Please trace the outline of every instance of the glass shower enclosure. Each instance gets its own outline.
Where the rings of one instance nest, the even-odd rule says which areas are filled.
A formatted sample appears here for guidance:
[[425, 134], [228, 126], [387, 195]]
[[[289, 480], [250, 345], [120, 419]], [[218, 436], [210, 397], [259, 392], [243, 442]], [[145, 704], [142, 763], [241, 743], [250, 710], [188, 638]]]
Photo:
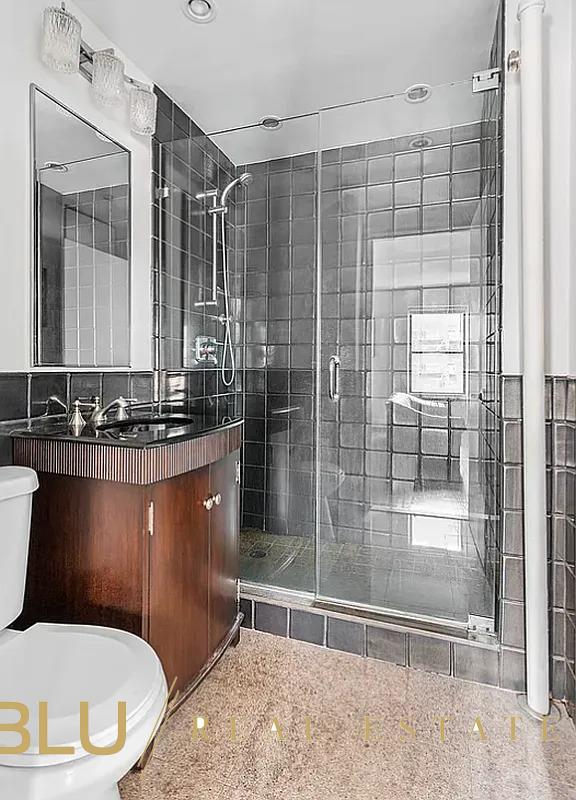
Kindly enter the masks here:
[[253, 173], [253, 183], [237, 196], [232, 227], [237, 388], [245, 420], [242, 486], [242, 582], [248, 591], [292, 593], [311, 602], [418, 622], [468, 627], [471, 618], [495, 619], [495, 533], [498, 520], [495, 482], [498, 435], [494, 412], [498, 402], [501, 156], [501, 90], [473, 93], [470, 80], [431, 88], [425, 97], [410, 98], [404, 93], [283, 120], [274, 131], [258, 125], [211, 134], [209, 141], [235, 165], [235, 174]]
[[[492, 108], [465, 83], [434, 88], [426, 102], [410, 103], [405, 95], [324, 111], [320, 120], [320, 277], [317, 308], [318, 351], [317, 435], [318, 461], [316, 593], [323, 601], [428, 621], [467, 626], [471, 617], [494, 618], [494, 552], [495, 494], [487, 482], [496, 453], [487, 447], [483, 403], [491, 389], [491, 348], [497, 346], [490, 302], [494, 289], [491, 273], [497, 257], [496, 202], [499, 191], [497, 127], [488, 117]], [[342, 130], [364, 132], [363, 144], [336, 147]]]

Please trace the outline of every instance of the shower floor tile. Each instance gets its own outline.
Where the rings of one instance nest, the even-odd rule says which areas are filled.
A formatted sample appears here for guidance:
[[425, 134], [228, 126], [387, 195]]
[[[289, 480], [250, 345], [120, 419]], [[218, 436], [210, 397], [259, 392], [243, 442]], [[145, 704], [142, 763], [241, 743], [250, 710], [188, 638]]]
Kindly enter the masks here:
[[[550, 727], [549, 741], [543, 741], [541, 725], [520, 715], [515, 694], [435, 674], [396, 666], [244, 629], [239, 647], [229, 651], [187, 703], [169, 720], [146, 770], [128, 776], [121, 784], [121, 800], [319, 800], [382, 800], [503, 800], [570, 800], [576, 796], [576, 732], [563, 709], [560, 721]], [[510, 717], [517, 717], [517, 741], [510, 739]], [[194, 735], [199, 716], [206, 720], [202, 736]], [[449, 718], [441, 742], [438, 719]], [[401, 722], [409, 723], [413, 733], [401, 728]], [[479, 719], [483, 737], [478, 732]]]
[[[427, 547], [412, 547], [404, 538], [403, 545], [359, 544], [327, 541], [321, 542], [319, 594], [326, 598], [424, 616], [466, 622], [469, 614], [492, 617], [493, 613], [493, 585], [486, 576], [473, 543], [468, 524], [462, 520], [462, 547], [458, 552]], [[241, 573], [243, 581], [287, 589], [315, 592], [315, 551], [312, 537], [278, 535], [254, 529], [246, 529], [241, 532]]]

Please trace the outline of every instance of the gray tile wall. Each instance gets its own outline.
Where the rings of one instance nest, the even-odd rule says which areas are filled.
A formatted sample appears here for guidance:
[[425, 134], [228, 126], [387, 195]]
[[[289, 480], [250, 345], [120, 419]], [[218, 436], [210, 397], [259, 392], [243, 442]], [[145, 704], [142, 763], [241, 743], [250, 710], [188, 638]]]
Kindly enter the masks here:
[[331, 649], [386, 661], [399, 665], [436, 672], [480, 683], [509, 688], [508, 674], [518, 668], [517, 664], [508, 662], [509, 656], [497, 646], [431, 635], [348, 619], [320, 610], [310, 610], [244, 597], [241, 602], [241, 610], [244, 614], [243, 627], [311, 643]]
[[[216, 188], [222, 189], [236, 174], [236, 168], [226, 156], [182, 110], [159, 88], [155, 87], [159, 109], [157, 130], [153, 143], [153, 164], [152, 183], [155, 196], [153, 204], [153, 263], [152, 276], [154, 291], [153, 303], [155, 320], [160, 316], [161, 359], [160, 368], [170, 374], [164, 384], [167, 393], [163, 399], [182, 398], [189, 387], [193, 398], [211, 397], [214, 405], [234, 409], [240, 404], [241, 376], [233, 387], [227, 388], [222, 382], [219, 370], [213, 365], [197, 362], [195, 356], [195, 339], [200, 335], [214, 338], [219, 342], [218, 358], [221, 362], [224, 327], [217, 319], [224, 311], [221, 232], [218, 233], [218, 307], [196, 305], [210, 299], [212, 280], [212, 221], [207, 212], [210, 203], [196, 200], [196, 194]], [[240, 306], [239, 293], [243, 285], [237, 274], [237, 263], [243, 270], [243, 252], [241, 247], [236, 260], [235, 225], [238, 193], [231, 195], [226, 222], [232, 296], [233, 338], [238, 341], [240, 334]], [[160, 187], [168, 189], [167, 198], [158, 197]], [[186, 376], [189, 371], [202, 373], [200, 377]]]
[[[546, 405], [550, 611], [551, 678], [553, 697], [566, 701], [571, 714], [575, 716], [575, 606], [576, 600], [575, 573], [576, 395], [576, 378], [548, 377], [546, 383]], [[510, 688], [524, 688], [524, 620], [522, 492], [522, 382], [519, 376], [504, 376], [502, 390], [502, 486], [501, 491], [502, 515], [502, 567], [500, 579], [500, 618], [503, 655], [510, 663]]]
[[[414, 472], [447, 481], [458, 472], [461, 402], [451, 401], [445, 431], [399, 409], [394, 415], [392, 436], [388, 430], [386, 398], [394, 391], [407, 391], [406, 318], [409, 307], [465, 306], [471, 315], [473, 336], [470, 346], [469, 393], [477, 397], [480, 387], [478, 340], [482, 269], [480, 198], [483, 174], [481, 158], [482, 128], [481, 123], [422, 134], [432, 140], [428, 150], [411, 148], [412, 136], [322, 152], [322, 214], [323, 258], [322, 315], [323, 365], [335, 351], [342, 357], [343, 400], [338, 418], [332, 418], [334, 407], [323, 406], [322, 439], [327, 460], [347, 475], [331, 511], [332, 521], [343, 540], [361, 541], [364, 531], [353, 524], [363, 493], [379, 493], [413, 483]], [[316, 184], [315, 153], [242, 166], [256, 175], [246, 203], [246, 259], [245, 336], [246, 442], [243, 505], [243, 524], [283, 534], [312, 535], [314, 523], [312, 466], [314, 462], [313, 429], [316, 262]], [[445, 233], [450, 265], [450, 235], [471, 231], [468, 257], [446, 269], [446, 282], [427, 285], [424, 274], [412, 289], [375, 293], [371, 260], [373, 239], [408, 237]], [[367, 360], [368, 329], [358, 332], [372, 320], [382, 330], [390, 328], [377, 363]], [[354, 448], [366, 437], [368, 420], [374, 449]], [[466, 423], [469, 429], [477, 428], [477, 414], [471, 414]], [[472, 440], [472, 464], [477, 464], [477, 438]], [[484, 186], [484, 195], [494, 190], [493, 182]], [[375, 306], [386, 298], [383, 315]], [[379, 429], [377, 413], [384, 418]]]
[[64, 323], [63, 364], [69, 367], [120, 367], [128, 365], [130, 360], [130, 280], [129, 249], [129, 185], [119, 185], [62, 195], [64, 239], [63, 306]]
[[316, 261], [316, 153], [241, 166], [239, 170], [252, 172], [255, 179], [248, 192], [243, 214], [247, 224], [238, 230], [238, 245], [246, 247], [245, 293], [243, 310], [244, 342], [240, 360], [244, 363], [245, 413], [245, 434], [242, 501], [243, 525], [277, 533], [312, 537], [314, 533], [314, 376]]
[[[323, 395], [328, 383], [326, 366], [331, 355], [337, 352], [342, 362], [342, 401], [337, 405], [326, 402], [322, 404], [322, 461], [333, 464], [346, 474], [335, 501], [330, 501], [330, 520], [324, 519], [330, 537], [333, 525], [340, 541], [365, 542], [375, 523], [362, 512], [365, 499], [386, 505], [388, 499], [412, 490], [416, 477], [429, 482], [459, 482], [460, 443], [464, 428], [470, 432], [471, 480], [476, 481], [478, 452], [478, 404], [449, 399], [445, 419], [425, 418], [386, 402], [394, 392], [408, 392], [408, 316], [411, 310], [456, 308], [469, 312], [470, 328], [467, 396], [477, 398], [480, 388], [479, 323], [484, 240], [481, 211], [483, 122], [322, 152], [322, 341]], [[393, 237], [396, 269], [393, 275], [381, 255], [382, 246]], [[426, 147], [413, 146], [426, 139]]]

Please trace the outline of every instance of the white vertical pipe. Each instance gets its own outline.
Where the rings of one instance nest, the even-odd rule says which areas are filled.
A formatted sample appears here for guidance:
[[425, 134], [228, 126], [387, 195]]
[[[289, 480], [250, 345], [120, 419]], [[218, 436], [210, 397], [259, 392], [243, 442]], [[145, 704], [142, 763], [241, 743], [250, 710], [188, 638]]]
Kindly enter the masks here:
[[544, 245], [543, 91], [542, 26], [545, 0], [519, 0], [518, 17], [520, 22], [521, 86], [521, 148], [522, 224], [523, 320], [523, 436], [524, 458], [524, 528], [527, 694], [528, 708], [537, 715], [546, 715], [549, 711], [548, 575], [547, 566], [545, 404]]

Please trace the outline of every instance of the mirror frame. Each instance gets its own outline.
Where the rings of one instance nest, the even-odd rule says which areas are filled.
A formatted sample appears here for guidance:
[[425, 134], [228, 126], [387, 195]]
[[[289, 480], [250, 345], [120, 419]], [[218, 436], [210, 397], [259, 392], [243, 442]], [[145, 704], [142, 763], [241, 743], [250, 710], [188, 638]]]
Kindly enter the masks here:
[[[30, 202], [31, 238], [30, 242], [31, 252], [31, 302], [32, 306], [31, 368], [36, 370], [79, 372], [132, 371], [132, 305], [133, 263], [132, 194], [133, 190], [132, 171], [132, 154], [130, 150], [86, 119], [59, 101], [55, 97], [35, 83], [31, 83], [29, 96], [30, 118], [30, 177], [31, 185]], [[129, 181], [128, 204], [129, 233], [128, 250], [128, 325], [129, 335], [127, 364], [115, 365], [70, 366], [63, 364], [42, 364], [40, 358], [41, 302], [40, 290], [41, 282], [40, 238], [39, 197], [36, 160], [37, 145], [36, 124], [36, 108], [35, 101], [38, 94], [42, 95], [72, 116], [109, 140], [126, 154], [128, 161], [128, 175]]]

